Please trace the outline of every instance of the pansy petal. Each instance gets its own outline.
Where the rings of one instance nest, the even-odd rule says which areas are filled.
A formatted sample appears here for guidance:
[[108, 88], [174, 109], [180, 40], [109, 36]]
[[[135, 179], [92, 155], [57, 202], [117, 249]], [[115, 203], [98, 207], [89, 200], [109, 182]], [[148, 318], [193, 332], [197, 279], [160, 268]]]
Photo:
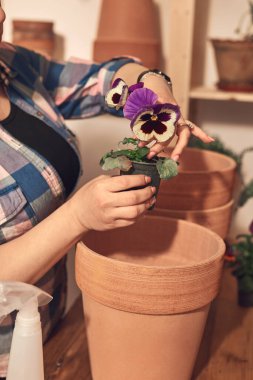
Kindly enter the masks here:
[[129, 95], [127, 100], [125, 104], [123, 112], [125, 117], [131, 120], [135, 117], [137, 113], [139, 113], [141, 108], [142, 109], [145, 105], [146, 106], [154, 105], [158, 98], [158, 97], [152, 90], [145, 88], [139, 88], [135, 90]]
[[129, 87], [129, 94], [136, 90], [136, 89], [143, 88], [144, 84], [143, 82], [139, 82], [139, 83], [134, 84], [130, 86]]
[[106, 103], [109, 107], [118, 109], [123, 106], [125, 104], [128, 92], [128, 88], [126, 84], [122, 79], [118, 78], [113, 82], [112, 88], [108, 92], [105, 97], [105, 101]]
[[142, 141], [150, 141], [154, 139], [159, 142], [163, 142], [169, 140], [175, 133], [175, 126], [177, 121], [180, 116], [179, 108], [176, 106], [170, 107], [170, 104], [157, 104], [151, 107], [143, 107], [139, 113], [135, 117], [131, 122], [131, 126], [135, 135]]

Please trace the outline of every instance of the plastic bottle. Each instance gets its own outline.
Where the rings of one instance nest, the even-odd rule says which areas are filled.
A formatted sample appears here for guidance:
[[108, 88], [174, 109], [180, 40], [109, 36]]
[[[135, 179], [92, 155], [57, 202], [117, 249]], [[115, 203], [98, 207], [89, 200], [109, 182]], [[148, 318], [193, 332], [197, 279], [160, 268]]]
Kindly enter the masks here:
[[38, 288], [32, 285], [20, 282], [0, 282], [0, 323], [10, 313], [15, 310], [19, 311], [16, 318], [11, 347], [7, 376], [7, 380], [44, 380], [43, 349], [41, 324], [38, 306], [42, 306], [47, 304], [53, 299], [50, 295]]

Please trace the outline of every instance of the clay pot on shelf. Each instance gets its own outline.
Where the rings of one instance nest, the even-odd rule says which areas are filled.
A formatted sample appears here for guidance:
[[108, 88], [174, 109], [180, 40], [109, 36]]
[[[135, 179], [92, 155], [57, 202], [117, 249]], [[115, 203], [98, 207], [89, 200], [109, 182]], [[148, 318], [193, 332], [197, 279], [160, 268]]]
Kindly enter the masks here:
[[234, 91], [253, 92], [253, 41], [245, 40], [214, 39], [210, 39], [215, 53], [216, 64], [219, 78], [217, 85], [218, 89], [229, 91]]
[[222, 206], [217, 207], [212, 209], [194, 210], [173, 210], [157, 208], [157, 206], [151, 215], [155, 215], [172, 218], [187, 220], [187, 221], [199, 224], [211, 230], [219, 235], [223, 240], [227, 237], [229, 230], [232, 218], [234, 201], [230, 200], [229, 202]]
[[52, 22], [37, 21], [17, 20], [13, 20], [13, 35], [12, 40], [13, 44], [19, 45], [24, 47], [35, 51], [50, 57], [54, 56], [55, 42], [55, 37], [53, 29], [54, 23]]
[[130, 0], [124, 1], [106, 0], [102, 0], [99, 23], [98, 28], [97, 37], [94, 43], [94, 49], [93, 58], [97, 61], [102, 61], [110, 59], [115, 56], [129, 55], [137, 57], [141, 59], [144, 65], [151, 67], [161, 67], [161, 46], [159, 24], [158, 15], [155, 3], [151, 0]]
[[129, 227], [103, 232], [91, 231], [85, 236], [85, 240], [77, 244], [76, 261], [76, 281], [83, 294], [84, 310], [93, 380], [151, 380], [155, 379], [164, 380], [173, 379], [190, 380], [209, 309], [210, 302], [216, 297], [220, 284], [225, 247], [221, 238], [212, 232], [196, 224], [178, 220], [148, 215], [142, 218], [135, 224]]
[[[210, 151], [193, 148], [186, 148], [182, 154], [180, 161], [179, 174], [170, 181], [161, 181], [158, 198], [157, 197], [156, 207], [172, 210], [196, 210], [211, 209], [226, 205], [231, 199], [233, 194], [236, 169], [236, 162], [231, 158], [222, 154]], [[167, 153], [160, 154], [163, 156], [170, 156], [170, 151]]]

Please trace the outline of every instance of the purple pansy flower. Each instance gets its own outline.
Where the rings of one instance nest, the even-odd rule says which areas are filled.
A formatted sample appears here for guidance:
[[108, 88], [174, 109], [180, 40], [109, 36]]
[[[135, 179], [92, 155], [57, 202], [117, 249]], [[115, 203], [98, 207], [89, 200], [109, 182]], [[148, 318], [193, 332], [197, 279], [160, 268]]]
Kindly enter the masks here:
[[131, 120], [138, 114], [143, 107], [152, 106], [157, 102], [158, 98], [158, 96], [151, 90], [147, 88], [142, 88], [138, 89], [138, 88], [130, 94], [124, 107], [123, 112], [125, 117]]
[[124, 106], [125, 103], [127, 98], [128, 92], [128, 88], [126, 84], [122, 79], [118, 78], [113, 82], [112, 87], [106, 95], [105, 98], [106, 103], [109, 107], [118, 109]]
[[111, 88], [106, 95], [105, 98], [106, 103], [109, 107], [119, 109], [125, 105], [128, 95], [138, 88], [142, 88], [144, 84], [141, 82], [133, 85], [129, 87], [126, 85], [125, 81], [120, 78], [117, 78], [113, 83]]
[[173, 137], [175, 130], [175, 126], [180, 116], [179, 106], [168, 103], [163, 104], [157, 103], [158, 97], [152, 90], [145, 88], [140, 89], [137, 89], [129, 95], [123, 110], [125, 117], [131, 120], [131, 127], [135, 135], [142, 141], [150, 141], [154, 139], [159, 142], [163, 142]]

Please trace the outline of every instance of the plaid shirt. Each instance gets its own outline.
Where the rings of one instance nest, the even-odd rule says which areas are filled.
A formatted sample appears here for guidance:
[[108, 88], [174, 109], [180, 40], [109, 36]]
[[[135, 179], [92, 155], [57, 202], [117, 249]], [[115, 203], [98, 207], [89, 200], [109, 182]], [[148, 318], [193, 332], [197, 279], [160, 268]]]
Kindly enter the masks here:
[[[40, 119], [66, 139], [73, 148], [78, 152], [74, 136], [65, 126], [64, 119], [83, 118], [94, 116], [104, 112], [115, 112], [107, 108], [104, 102], [104, 95], [109, 90], [114, 73], [123, 65], [134, 60], [127, 58], [119, 58], [99, 64], [77, 60], [62, 63], [50, 60], [32, 51], [5, 43], [0, 43], [0, 78], [6, 85], [6, 90], [11, 102], [15, 104], [26, 112]], [[46, 159], [14, 138], [0, 124], [0, 243], [2, 244], [21, 235], [30, 229], [50, 214], [64, 202], [65, 197], [63, 184], [56, 171]], [[45, 341], [63, 313], [66, 300], [66, 259], [64, 258], [51, 269], [36, 285], [42, 288], [54, 297], [52, 302], [41, 310], [43, 335]], [[6, 375], [6, 369], [12, 334], [13, 322], [15, 318], [15, 314], [5, 319], [0, 329], [0, 377]]]

